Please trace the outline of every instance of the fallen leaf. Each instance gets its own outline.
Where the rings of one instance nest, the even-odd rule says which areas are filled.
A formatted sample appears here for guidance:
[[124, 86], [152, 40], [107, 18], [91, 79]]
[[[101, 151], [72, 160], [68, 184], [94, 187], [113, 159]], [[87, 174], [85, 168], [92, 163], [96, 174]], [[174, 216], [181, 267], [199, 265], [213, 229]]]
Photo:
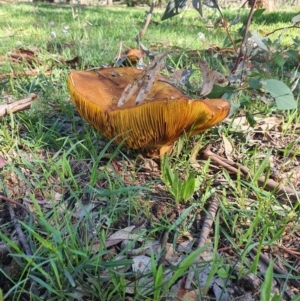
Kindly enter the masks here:
[[143, 255], [139, 255], [132, 258], [133, 262], [132, 266], [132, 270], [137, 273], [138, 272], [142, 274], [145, 272], [150, 270], [151, 268], [151, 258], [147, 256]]
[[253, 128], [256, 130], [268, 131], [274, 128], [274, 127], [278, 127], [282, 122], [282, 119], [281, 119], [277, 117], [268, 117], [266, 118], [256, 119], [256, 126]]
[[119, 243], [124, 240], [133, 240], [138, 239], [141, 235], [142, 234], [132, 233], [131, 233], [135, 226], [129, 226], [114, 233], [110, 236], [109, 236], [105, 242], [105, 247], [109, 247]]
[[203, 96], [207, 95], [212, 91], [214, 83], [214, 79], [212, 71], [210, 70], [208, 65], [207, 62], [201, 59], [199, 59], [199, 67], [202, 73], [203, 79], [202, 87], [201, 92], [200, 94]]
[[224, 146], [226, 156], [228, 159], [232, 159], [231, 155], [233, 151], [233, 148], [231, 143], [228, 139], [224, 134], [222, 134], [222, 138]]

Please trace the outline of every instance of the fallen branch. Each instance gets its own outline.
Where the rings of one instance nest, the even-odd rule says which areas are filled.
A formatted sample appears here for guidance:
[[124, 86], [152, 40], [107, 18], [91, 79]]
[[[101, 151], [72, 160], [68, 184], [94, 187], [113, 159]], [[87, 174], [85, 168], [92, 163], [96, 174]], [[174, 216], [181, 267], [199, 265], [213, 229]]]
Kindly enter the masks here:
[[0, 200], [13, 204], [20, 207], [29, 213], [31, 213], [24, 205], [16, 201], [5, 196], [1, 193], [0, 194]]
[[[12, 222], [18, 235], [18, 239], [20, 242], [24, 250], [24, 253], [29, 257], [33, 255], [33, 253], [29, 244], [28, 243], [25, 235], [21, 228], [20, 223], [19, 225], [18, 219], [15, 215], [15, 213], [13, 208], [8, 202], [8, 208], [11, 219]], [[31, 290], [30, 288], [31, 293], [37, 295], [37, 287], [35, 281], [34, 283], [32, 279], [28, 279], [31, 288]], [[29, 211], [28, 211], [28, 212], [32, 213]]]
[[37, 95], [35, 94], [30, 94], [30, 97], [20, 100], [13, 102], [14, 103], [0, 105], [0, 117], [8, 115], [9, 113], [13, 113], [24, 110], [28, 109], [31, 107], [31, 103], [37, 98]]
[[[292, 275], [289, 275], [286, 271], [282, 270], [279, 266], [274, 263], [273, 266], [273, 271], [278, 274], [286, 277], [287, 281], [288, 281], [293, 285], [298, 288], [300, 287], [300, 281], [292, 278], [288, 278]], [[271, 265], [270, 264], [270, 260], [267, 256], [260, 252], [259, 255], [260, 260], [267, 266]], [[252, 248], [251, 252], [255, 255], [257, 255], [258, 252], [256, 248]], [[273, 278], [277, 278], [275, 274]]]
[[[197, 247], [198, 249], [204, 246], [208, 237], [211, 228], [213, 224], [216, 213], [219, 207], [219, 203], [216, 197], [214, 196], [211, 201], [210, 205], [208, 209], [207, 214], [203, 223], [201, 232], [199, 238]], [[185, 289], [188, 290], [191, 288], [191, 285], [193, 281], [194, 273], [194, 268], [192, 268], [190, 272], [188, 274], [185, 285]], [[194, 263], [197, 263], [200, 259], [200, 257], [196, 259]]]
[[21, 246], [22, 245], [26, 255], [30, 256], [34, 255], [33, 254], [25, 236], [16, 217], [13, 209], [8, 202], [8, 208], [10, 215], [12, 221], [18, 235], [19, 241], [21, 242]]
[[[227, 170], [234, 173], [239, 174], [248, 180], [251, 176], [250, 170], [246, 167], [240, 164], [226, 159], [213, 153], [210, 149], [212, 145], [209, 145], [200, 151], [200, 156], [205, 160], [209, 159], [214, 162], [223, 167]], [[294, 203], [300, 200], [300, 191], [296, 191], [289, 187], [281, 184], [271, 179], [267, 179], [263, 176], [258, 178], [258, 185], [264, 189], [268, 191], [274, 192], [279, 197], [285, 200], [288, 200]]]

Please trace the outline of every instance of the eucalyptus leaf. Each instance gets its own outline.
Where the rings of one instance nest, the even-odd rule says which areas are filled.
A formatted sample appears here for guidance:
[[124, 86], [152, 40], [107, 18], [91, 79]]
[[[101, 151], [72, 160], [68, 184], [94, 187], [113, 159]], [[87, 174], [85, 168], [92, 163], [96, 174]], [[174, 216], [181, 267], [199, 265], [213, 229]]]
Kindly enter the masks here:
[[295, 23], [296, 23], [300, 22], [300, 14], [297, 15], [292, 18], [292, 22]]
[[253, 31], [252, 36], [252, 38], [259, 48], [260, 48], [268, 52], [269, 52], [269, 50], [265, 43], [263, 42], [262, 37], [256, 32], [258, 31]]
[[236, 87], [230, 86], [225, 86], [213, 85], [212, 91], [207, 95], [207, 98], [216, 99], [214, 98], [219, 98], [224, 94], [227, 92], [231, 92], [237, 90]]
[[261, 86], [260, 85], [261, 79], [259, 78], [249, 78], [248, 81], [249, 87], [253, 89], [257, 89], [256, 90], [260, 89]]
[[166, 9], [161, 19], [162, 21], [170, 18], [177, 15], [186, 7], [187, 1], [188, 0], [170, 0], [167, 5]]
[[201, 0], [192, 0], [192, 4], [194, 8], [194, 9], [198, 11], [201, 17], [203, 17], [203, 13]]
[[218, 8], [218, 0], [213, 0], [215, 1], [209, 0], [205, 0], [203, 4], [210, 8]]
[[253, 19], [257, 18], [261, 16], [265, 10], [263, 7], [262, 9], [258, 9], [254, 11], [252, 18]]
[[275, 79], [265, 79], [267, 80], [262, 80], [261, 83], [266, 92], [270, 94], [275, 100], [277, 105], [278, 110], [288, 110], [297, 108], [297, 104], [295, 100], [292, 92], [288, 86], [283, 82]]

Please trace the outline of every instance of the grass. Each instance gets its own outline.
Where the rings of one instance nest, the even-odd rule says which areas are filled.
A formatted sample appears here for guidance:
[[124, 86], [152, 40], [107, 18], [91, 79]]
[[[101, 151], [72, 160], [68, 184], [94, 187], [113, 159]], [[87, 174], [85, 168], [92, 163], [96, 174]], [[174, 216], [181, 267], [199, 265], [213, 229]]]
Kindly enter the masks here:
[[[20, 99], [37, 92], [39, 98], [29, 110], [1, 118], [0, 137], [0, 154], [7, 162], [0, 172], [0, 192], [23, 204], [33, 213], [28, 213], [18, 206], [12, 207], [31, 253], [27, 253], [15, 232], [17, 228], [6, 203], [0, 203], [0, 259], [0, 300], [25, 300], [29, 298], [35, 300], [162, 300], [165, 296], [184, 299], [185, 294], [193, 292], [199, 300], [213, 298], [220, 299], [226, 295], [251, 294], [254, 300], [276, 300], [276, 292], [283, 300], [298, 294], [300, 288], [290, 282], [299, 279], [299, 202], [282, 201], [276, 194], [259, 187], [258, 178], [264, 175], [296, 189], [300, 186], [297, 170], [300, 152], [298, 135], [300, 120], [298, 110], [280, 111], [266, 103], [260, 92], [240, 89], [232, 101], [240, 102], [240, 108], [230, 120], [196, 137], [179, 139], [171, 155], [162, 162], [144, 158], [136, 152], [113, 144], [104, 138], [79, 117], [70, 100], [65, 80], [70, 70], [59, 56], [67, 60], [79, 56], [81, 60], [78, 69], [85, 69], [112, 63], [122, 41], [123, 47], [135, 46], [134, 38], [143, 25], [146, 9], [132, 8], [74, 7], [59, 5], [17, 3], [0, 5], [0, 55], [5, 56], [16, 48], [33, 49], [43, 64], [32, 63], [41, 71], [37, 76], [26, 76], [27, 63], [13, 64], [7, 59], [1, 61], [1, 73], [22, 71], [18, 76], [0, 80], [1, 102], [6, 102], [7, 98]], [[207, 20], [200, 20], [193, 10], [159, 24], [151, 23], [142, 42], [149, 47], [163, 49], [173, 47], [182, 53], [170, 56], [170, 64], [177, 69], [184, 65], [195, 64], [189, 50], [196, 50], [202, 53], [213, 69], [227, 74], [232, 64], [227, 55], [217, 56], [201, 51], [213, 45], [226, 46], [226, 32], [217, 26], [214, 30], [205, 27]], [[198, 150], [208, 143], [212, 143], [214, 152], [224, 156], [229, 147], [225, 140], [233, 147], [229, 157], [249, 168], [252, 177], [245, 179], [215, 166], [213, 162], [199, 160]], [[207, 244], [199, 249], [186, 247], [187, 242], [198, 239], [208, 208], [207, 204], [213, 195], [217, 198], [220, 207], [216, 215]], [[280, 13], [264, 14], [254, 21], [253, 28], [265, 32], [291, 25], [291, 18], [297, 14], [288, 10]], [[272, 116], [281, 120], [270, 131], [264, 131], [257, 124], [254, 129], [246, 130], [233, 122], [247, 113], [256, 119]], [[281, 31], [271, 34], [271, 42], [278, 52], [297, 49], [297, 29], [288, 29], [282, 36], [280, 44], [275, 41]], [[290, 86], [286, 73], [297, 73], [297, 64], [285, 56], [286, 64], [280, 65], [269, 62], [268, 67], [272, 78], [283, 80]], [[272, 261], [266, 273], [262, 263], [261, 254], [266, 254]], [[192, 271], [196, 274], [189, 289], [184, 290], [187, 275]], [[205, 11], [211, 21], [216, 21], [220, 17], [213, 11]], [[239, 23], [230, 29], [234, 39], [238, 38]], [[287, 273], [280, 275], [271, 268], [273, 262]], [[224, 15], [231, 21], [237, 12], [225, 10]], [[118, 234], [119, 243], [110, 243], [111, 234]], [[281, 290], [270, 281], [275, 277], [280, 279]], [[206, 35], [205, 43], [198, 38], [199, 31]], [[299, 85], [294, 91], [295, 100], [299, 100]], [[159, 22], [161, 13], [156, 11], [153, 20]], [[118, 231], [134, 227], [128, 234]], [[241, 11], [241, 19], [246, 18], [246, 11]], [[250, 281], [251, 276], [258, 282], [257, 286]]]

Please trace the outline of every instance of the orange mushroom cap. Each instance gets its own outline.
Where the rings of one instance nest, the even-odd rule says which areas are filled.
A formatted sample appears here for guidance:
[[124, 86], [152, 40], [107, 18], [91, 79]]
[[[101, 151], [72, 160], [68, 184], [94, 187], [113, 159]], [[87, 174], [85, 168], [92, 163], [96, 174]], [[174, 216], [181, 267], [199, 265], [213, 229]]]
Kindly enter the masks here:
[[154, 151], [171, 145], [185, 132], [191, 135], [197, 134], [219, 123], [229, 114], [230, 104], [227, 100], [221, 99], [194, 100], [169, 83], [159, 80], [155, 82], [151, 90], [144, 101], [137, 105], [135, 101], [138, 91], [123, 105], [118, 108], [118, 101], [127, 85], [133, 82], [143, 71], [130, 67], [125, 68], [113, 68], [101, 69], [98, 73], [87, 71], [71, 71], [68, 80], [68, 86], [72, 100], [81, 116], [98, 130], [104, 136], [110, 139], [117, 138], [113, 140], [118, 144], [124, 141], [124, 145], [133, 149], [143, 149]]

